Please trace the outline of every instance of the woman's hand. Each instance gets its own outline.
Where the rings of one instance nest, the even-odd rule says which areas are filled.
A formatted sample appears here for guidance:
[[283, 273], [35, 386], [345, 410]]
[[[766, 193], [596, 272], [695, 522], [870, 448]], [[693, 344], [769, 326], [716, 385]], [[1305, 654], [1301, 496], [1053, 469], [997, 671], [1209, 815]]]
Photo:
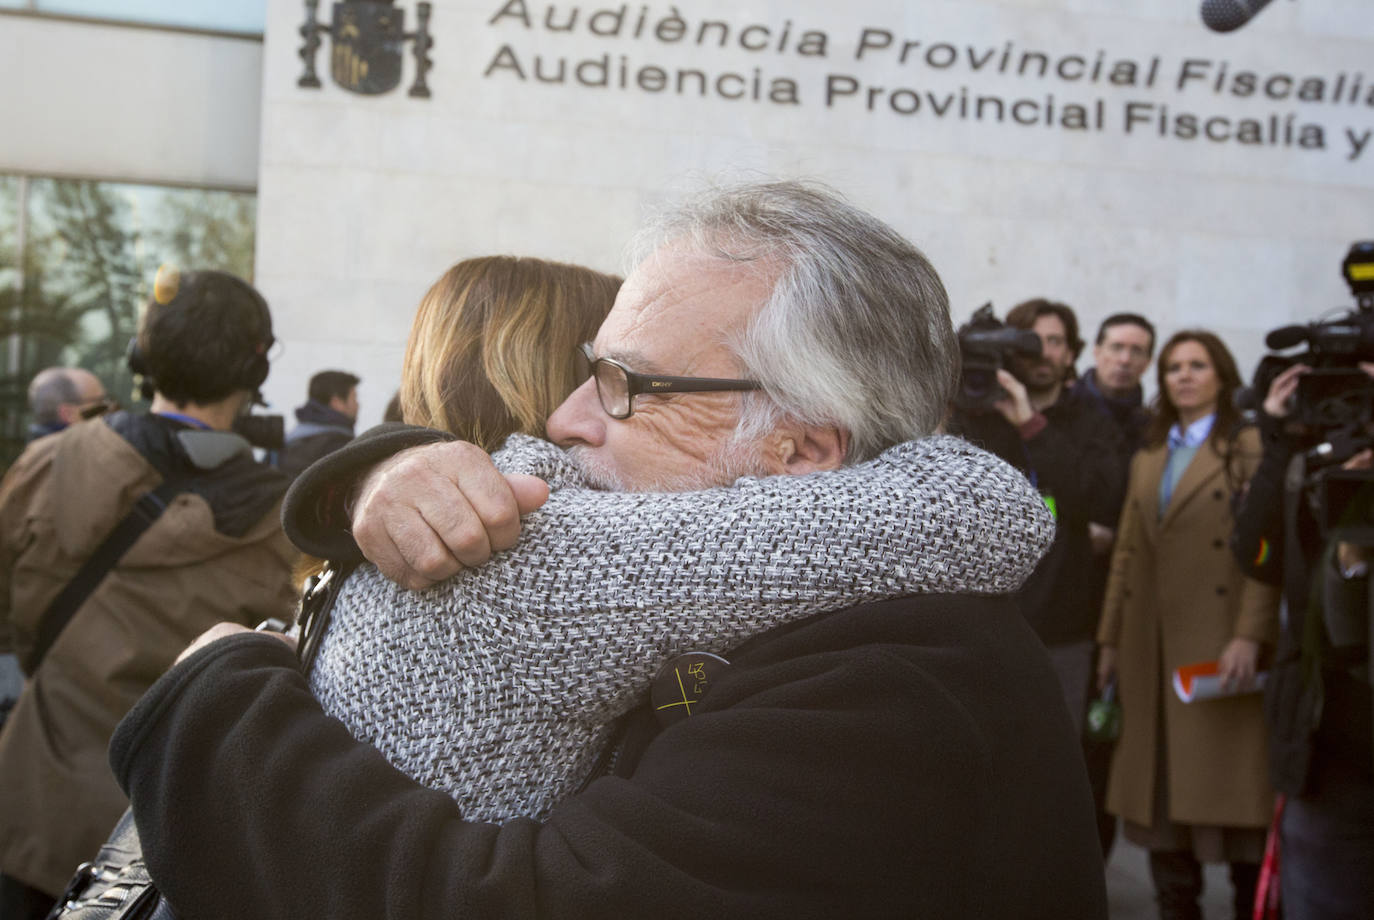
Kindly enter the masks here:
[[1117, 648], [1113, 646], [1103, 645], [1098, 648], [1097, 671], [1097, 688], [1100, 693], [1116, 678], [1117, 668]]
[[1232, 639], [1224, 649], [1219, 659], [1219, 673], [1223, 689], [1243, 691], [1251, 687], [1256, 673], [1260, 646], [1256, 640], [1238, 637]]
[[[174, 664], [179, 663], [204, 647], [220, 639], [233, 635], [254, 631], [240, 624], [232, 622], [222, 622], [212, 627], [200, 635], [184, 650], [176, 658]], [[294, 650], [298, 641], [295, 637], [264, 629], [264, 633], [279, 639]]]

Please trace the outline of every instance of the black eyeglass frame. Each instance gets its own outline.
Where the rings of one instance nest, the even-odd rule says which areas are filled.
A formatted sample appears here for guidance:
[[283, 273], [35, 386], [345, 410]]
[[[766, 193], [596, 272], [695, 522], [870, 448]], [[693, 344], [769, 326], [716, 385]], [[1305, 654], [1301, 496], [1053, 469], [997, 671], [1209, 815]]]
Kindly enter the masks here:
[[89, 420], [117, 410], [121, 407], [117, 401], [107, 396], [103, 396], [96, 400], [90, 400], [79, 409], [79, 415], [82, 420]]
[[[635, 397], [644, 393], [663, 394], [673, 393], [747, 391], [762, 389], [763, 385], [759, 381], [736, 379], [689, 377], [636, 373], [615, 359], [595, 357], [590, 343], [583, 343], [579, 348], [580, 355], [588, 363], [589, 375], [595, 384], [599, 402], [603, 410], [613, 418], [620, 420], [626, 419], [633, 415]], [[623, 414], [618, 414], [609, 407], [602, 389], [598, 368], [603, 364], [614, 368], [625, 376], [627, 389], [626, 410]]]

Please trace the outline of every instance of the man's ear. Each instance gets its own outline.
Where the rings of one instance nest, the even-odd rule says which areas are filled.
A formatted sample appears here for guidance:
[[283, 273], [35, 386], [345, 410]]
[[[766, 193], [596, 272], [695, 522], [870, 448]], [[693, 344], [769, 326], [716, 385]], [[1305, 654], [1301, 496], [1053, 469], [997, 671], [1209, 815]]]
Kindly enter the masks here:
[[807, 426], [797, 424], [782, 426], [770, 440], [767, 459], [770, 474], [802, 475], [807, 473], [839, 469], [843, 466], [849, 447], [849, 432], [836, 427]]
[[61, 403], [57, 408], [57, 413], [58, 417], [64, 425], [71, 425], [82, 420], [81, 413], [81, 406], [74, 403]]
[[347, 413], [347, 406], [346, 397], [341, 397], [337, 395], [331, 395], [328, 402], [328, 406], [335, 411], [345, 414]]

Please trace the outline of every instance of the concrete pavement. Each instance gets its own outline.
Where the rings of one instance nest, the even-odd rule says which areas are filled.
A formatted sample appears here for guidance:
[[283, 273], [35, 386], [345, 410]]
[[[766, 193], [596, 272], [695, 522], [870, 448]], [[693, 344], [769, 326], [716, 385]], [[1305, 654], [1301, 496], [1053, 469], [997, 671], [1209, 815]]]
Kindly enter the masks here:
[[[1125, 841], [1118, 835], [1106, 872], [1110, 920], [1156, 920], [1157, 916], [1146, 851]], [[1229, 920], [1231, 916], [1231, 890], [1227, 867], [1223, 864], [1204, 866], [1204, 890], [1201, 900], [1204, 917], [1208, 920]]]

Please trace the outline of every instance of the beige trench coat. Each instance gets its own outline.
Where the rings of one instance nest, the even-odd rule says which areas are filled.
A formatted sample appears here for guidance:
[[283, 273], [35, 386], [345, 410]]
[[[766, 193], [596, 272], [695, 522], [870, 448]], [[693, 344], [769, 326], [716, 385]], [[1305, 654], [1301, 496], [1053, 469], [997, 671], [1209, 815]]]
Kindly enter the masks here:
[[[223, 619], [253, 625], [269, 616], [290, 617], [294, 598], [289, 571], [296, 554], [279, 527], [279, 504], [239, 539], [216, 532], [210, 507], [199, 495], [183, 492], [136, 542], [75, 615], [30, 680], [0, 735], [0, 871], [57, 896], [81, 861], [92, 859], [127, 804], [108, 767], [107, 743], [119, 719], [194, 637]], [[125, 439], [98, 420], [35, 441], [8, 471], [0, 488], [0, 650], [13, 649], [23, 659], [32, 649], [39, 619], [53, 598], [140, 496], [159, 483], [159, 474]]]
[[[1263, 828], [1272, 818], [1273, 793], [1267, 779], [1266, 732], [1259, 693], [1184, 705], [1168, 684], [1175, 667], [1218, 657], [1232, 637], [1247, 637], [1272, 646], [1277, 637], [1279, 591], [1241, 574], [1230, 550], [1232, 482], [1227, 481], [1224, 460], [1208, 443], [1200, 448], [1179, 481], [1161, 520], [1158, 510], [1158, 491], [1168, 454], [1165, 447], [1143, 449], [1133, 458], [1126, 501], [1121, 515], [1098, 637], [1099, 643], [1118, 649], [1118, 690], [1123, 712], [1122, 734], [1115, 750], [1107, 796], [1107, 810], [1141, 826], [1152, 826], [1158, 745], [1162, 731], [1167, 739], [1167, 784], [1170, 820], [1180, 824]], [[1231, 462], [1235, 484], [1248, 480], [1259, 460], [1259, 436], [1250, 428], [1239, 435]], [[1159, 718], [1161, 693], [1164, 697], [1163, 726]]]

